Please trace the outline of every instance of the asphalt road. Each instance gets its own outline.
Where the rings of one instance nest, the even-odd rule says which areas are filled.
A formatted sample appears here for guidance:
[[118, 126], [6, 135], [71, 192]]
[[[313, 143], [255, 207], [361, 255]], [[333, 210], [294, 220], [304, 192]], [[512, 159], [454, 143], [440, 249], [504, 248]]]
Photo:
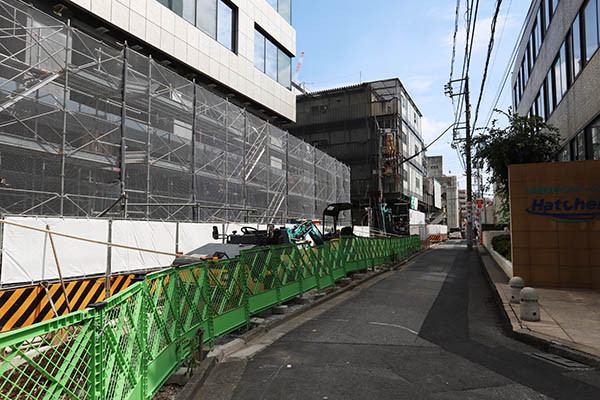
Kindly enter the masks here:
[[462, 242], [456, 241], [438, 247], [413, 260], [409, 266], [290, 332], [248, 361], [232, 398], [237, 399], [489, 399], [600, 399], [600, 370], [568, 368], [531, 356], [541, 351], [506, 336], [502, 331], [500, 318], [476, 252], [469, 253]]

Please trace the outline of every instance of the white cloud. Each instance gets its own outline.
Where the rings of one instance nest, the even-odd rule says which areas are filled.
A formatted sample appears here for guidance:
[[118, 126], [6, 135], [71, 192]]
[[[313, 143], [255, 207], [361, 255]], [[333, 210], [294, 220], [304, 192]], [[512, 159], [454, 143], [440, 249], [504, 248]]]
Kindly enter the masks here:
[[[422, 133], [425, 144], [428, 144], [442, 133], [452, 123], [447, 121], [438, 121], [424, 116], [421, 121]], [[451, 129], [448, 133], [447, 131], [448, 138], [452, 137]]]

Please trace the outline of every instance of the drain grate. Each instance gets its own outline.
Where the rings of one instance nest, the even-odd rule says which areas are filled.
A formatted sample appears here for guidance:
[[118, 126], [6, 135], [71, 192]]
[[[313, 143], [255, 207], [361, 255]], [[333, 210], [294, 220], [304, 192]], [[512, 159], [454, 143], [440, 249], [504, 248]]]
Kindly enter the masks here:
[[545, 353], [528, 353], [528, 355], [541, 360], [567, 369], [574, 370], [588, 370], [592, 368], [587, 365], [553, 354]]

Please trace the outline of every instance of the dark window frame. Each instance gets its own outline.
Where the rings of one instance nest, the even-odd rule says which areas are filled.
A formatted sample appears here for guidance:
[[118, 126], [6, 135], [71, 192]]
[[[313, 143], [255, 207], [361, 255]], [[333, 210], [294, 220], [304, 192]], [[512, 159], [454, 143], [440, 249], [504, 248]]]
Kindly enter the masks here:
[[[288, 88], [286, 89], [291, 90], [292, 86], [292, 61], [293, 56], [277, 41], [263, 29], [257, 24], [254, 24], [255, 32], [259, 32], [263, 36], [264, 40], [264, 63], [263, 69], [258, 68], [254, 60], [253, 64], [255, 68], [259, 70], [277, 82], [282, 86]], [[291, 86], [287, 87], [280, 82], [279, 77], [279, 56], [280, 52], [285, 54], [286, 56], [290, 58], [290, 73], [289, 75], [290, 85]], [[267, 72], [266, 66], [267, 64], [267, 41], [274, 45], [277, 50], [276, 78], [271, 77]], [[256, 45], [254, 43], [254, 48]]]

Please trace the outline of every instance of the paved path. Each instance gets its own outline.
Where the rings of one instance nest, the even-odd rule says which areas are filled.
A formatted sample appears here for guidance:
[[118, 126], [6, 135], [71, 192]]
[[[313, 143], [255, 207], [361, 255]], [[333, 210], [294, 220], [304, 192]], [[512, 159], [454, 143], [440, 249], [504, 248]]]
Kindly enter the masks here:
[[456, 242], [437, 247], [414, 260], [406, 268], [288, 333], [249, 361], [233, 394], [234, 399], [542, 399], [600, 399], [600, 371], [569, 369], [531, 356], [540, 351], [507, 337], [502, 332], [497, 310], [476, 253], [468, 253], [462, 243]]

